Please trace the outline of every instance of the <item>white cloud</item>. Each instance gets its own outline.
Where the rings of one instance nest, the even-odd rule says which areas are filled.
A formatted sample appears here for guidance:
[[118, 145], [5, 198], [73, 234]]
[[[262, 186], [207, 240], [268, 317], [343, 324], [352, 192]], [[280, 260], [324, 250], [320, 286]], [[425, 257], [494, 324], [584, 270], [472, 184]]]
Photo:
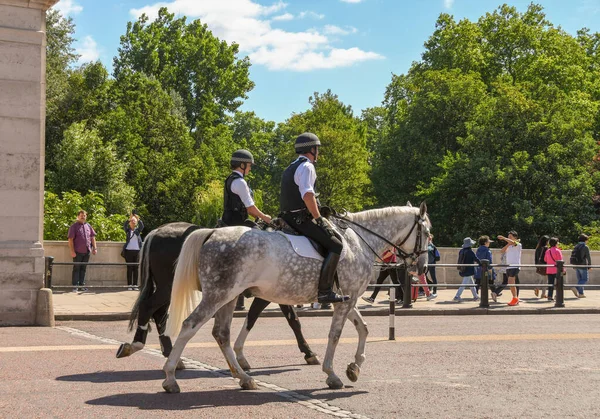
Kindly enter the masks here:
[[64, 16], [76, 14], [80, 13], [83, 9], [83, 7], [75, 2], [75, 0], [60, 0], [53, 8], [57, 10]]
[[451, 9], [454, 3], [454, 0], [444, 0], [444, 7], [447, 9]]
[[345, 29], [334, 25], [325, 25], [324, 29], [324, 33], [326, 34], [335, 35], [346, 35], [357, 32], [356, 28], [350, 26]]
[[359, 3], [364, 0], [339, 0], [346, 3], [355, 3], [353, 4]]
[[311, 11], [304, 11], [299, 13], [298, 17], [302, 19], [305, 18], [312, 18], [320, 20], [324, 18], [326, 16], [323, 14], [319, 14], [315, 12]]
[[[229, 42], [239, 43], [241, 52], [248, 55], [254, 64], [263, 65], [272, 70], [282, 70], [305, 71], [349, 66], [358, 62], [385, 58], [374, 52], [364, 51], [356, 47], [346, 49], [335, 48], [331, 45], [332, 41], [327, 35], [334, 34], [326, 30], [320, 31], [313, 29], [294, 32], [272, 28], [270, 20], [287, 14], [281, 14], [272, 18], [270, 16], [286, 7], [286, 4], [280, 1], [271, 6], [263, 6], [252, 0], [229, 0], [225, 2], [221, 0], [172, 0], [174, 1], [151, 4], [138, 9], [133, 9], [129, 12], [136, 18], [145, 13], [152, 19], [156, 17], [160, 7], [166, 7], [172, 12], [187, 16], [191, 19], [200, 18], [216, 36]], [[356, 28], [344, 29], [328, 25], [330, 30], [351, 33], [355, 32]], [[297, 17], [307, 17], [322, 18], [318, 14], [311, 12], [301, 12]]]
[[284, 14], [273, 17], [272, 20], [277, 21], [287, 21], [295, 19], [293, 18], [295, 17], [291, 14], [289, 13], [284, 13]]
[[76, 53], [80, 55], [78, 62], [80, 64], [98, 60], [100, 56], [100, 52], [98, 46], [96, 42], [90, 35], [84, 37], [82, 41], [78, 42], [75, 47]]

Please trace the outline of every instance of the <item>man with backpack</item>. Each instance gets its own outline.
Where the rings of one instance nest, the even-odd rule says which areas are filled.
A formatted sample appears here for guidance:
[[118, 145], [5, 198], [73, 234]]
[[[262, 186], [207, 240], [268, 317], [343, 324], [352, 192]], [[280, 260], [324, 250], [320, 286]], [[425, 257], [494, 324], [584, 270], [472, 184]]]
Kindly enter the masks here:
[[[572, 251], [570, 258], [570, 264], [575, 265], [591, 265], [590, 248], [586, 245], [589, 238], [586, 234], [581, 234], [578, 239], [578, 243]], [[584, 289], [582, 286], [588, 282], [589, 276], [588, 272], [591, 268], [586, 267], [582, 268], [575, 268], [578, 286], [572, 290], [578, 298], [585, 298]]]
[[[470, 287], [473, 297], [473, 301], [478, 301], [479, 299], [473, 278], [475, 271], [475, 267], [471, 266], [458, 266], [459, 275], [463, 278], [462, 284], [463, 286], [459, 288], [453, 300], [456, 302], [461, 302], [462, 300], [461, 296], [466, 287], [464, 286], [473, 285]], [[480, 264], [479, 260], [475, 254], [472, 247], [476, 242], [469, 237], [464, 239], [462, 248], [459, 253], [458, 264]]]

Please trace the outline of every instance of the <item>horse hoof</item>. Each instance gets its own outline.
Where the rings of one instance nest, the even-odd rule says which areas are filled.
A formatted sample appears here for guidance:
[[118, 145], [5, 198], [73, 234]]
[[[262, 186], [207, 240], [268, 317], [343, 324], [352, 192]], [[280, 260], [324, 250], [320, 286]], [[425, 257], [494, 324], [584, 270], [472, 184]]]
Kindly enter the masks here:
[[130, 356], [132, 347], [129, 343], [122, 343], [116, 353], [116, 358], [122, 358]]
[[308, 365], [319, 365], [321, 364], [317, 356], [318, 355], [313, 355], [309, 356], [305, 356], [305, 360]]
[[186, 368], [182, 360], [180, 359], [177, 364], [176, 366], [176, 370], [185, 370]]
[[172, 393], [172, 394], [176, 393], [180, 393], [180, 388], [175, 380], [169, 381], [171, 380], [165, 379], [162, 384], [163, 389], [168, 393]]
[[258, 385], [256, 383], [254, 379], [250, 378], [248, 379], [243, 380], [245, 379], [240, 380], [240, 385], [242, 389], [247, 390], [256, 390], [258, 389]]
[[238, 363], [243, 370], [246, 371], [252, 370], [251, 369], [251, 367], [245, 357], [243, 358], [241, 358], [237, 359]]
[[336, 376], [332, 376], [334, 377], [328, 377], [326, 381], [326, 384], [332, 389], [340, 389], [344, 387], [344, 385], [342, 381]]
[[355, 363], [349, 363], [347, 367], [346, 374], [348, 378], [351, 382], [356, 382], [358, 379], [360, 372], [360, 367]]

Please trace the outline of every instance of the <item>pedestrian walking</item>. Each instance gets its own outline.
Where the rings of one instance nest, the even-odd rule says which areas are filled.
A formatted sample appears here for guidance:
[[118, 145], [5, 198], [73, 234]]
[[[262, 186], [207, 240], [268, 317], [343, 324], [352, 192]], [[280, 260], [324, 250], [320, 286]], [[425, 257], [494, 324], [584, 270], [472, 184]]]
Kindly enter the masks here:
[[548, 281], [548, 301], [553, 301], [554, 286], [557, 275], [557, 271], [556, 262], [563, 259], [562, 252], [558, 247], [559, 241], [557, 237], [552, 237], [549, 241], [549, 248], [545, 254], [545, 261], [547, 265], [552, 265], [551, 267], [547, 267], [546, 269]]
[[[399, 272], [402, 278], [404, 276], [405, 266], [397, 267], [393, 266], [391, 267], [382, 267], [382, 268], [376, 282], [377, 285], [382, 284], [388, 276], [389, 276], [394, 284], [401, 285], [401, 283], [398, 277]], [[387, 250], [382, 257], [382, 261], [385, 263], [390, 263], [397, 264], [397, 256], [394, 250]], [[381, 288], [377, 286], [369, 297], [361, 297], [366, 303], [373, 304]], [[402, 286], [396, 288], [396, 303], [401, 304], [403, 300], [403, 293]]]
[[[573, 250], [570, 259], [570, 263], [574, 265], [591, 265], [591, 259], [590, 250], [587, 244], [590, 237], [582, 233], [578, 239], [578, 243]], [[575, 268], [578, 286], [579, 287], [573, 288], [574, 294], [579, 298], [584, 298], [586, 297], [583, 286], [588, 282], [590, 267], [584, 267], [582, 268]]]
[[429, 243], [428, 244], [428, 269], [427, 274], [429, 277], [430, 283], [434, 285], [432, 289], [432, 293], [437, 294], [437, 288], [435, 285], [437, 285], [436, 268], [436, 262], [440, 260], [440, 254], [437, 248], [433, 243], [433, 237], [434, 237], [431, 233], [428, 238]]
[[[472, 266], [459, 266], [457, 268], [461, 277], [463, 278], [462, 285], [458, 290], [453, 300], [456, 302], [461, 302], [462, 300], [461, 296], [466, 287], [469, 287], [472, 293], [474, 302], [479, 300], [474, 281], [475, 268]], [[469, 237], [464, 239], [462, 248], [459, 252], [458, 260], [457, 264], [475, 264], [473, 263], [481, 264], [475, 253], [473, 252], [472, 247], [476, 242]]]
[[[476, 252], [476, 256], [480, 261], [485, 259], [489, 261], [489, 265], [493, 263], [492, 253], [490, 249], [490, 245], [493, 241], [486, 235], [482, 235], [478, 240], [479, 247]], [[490, 269], [488, 272], [489, 277], [492, 283], [490, 289], [493, 302], [497, 302], [497, 295], [495, 286], [493, 284], [493, 280], [495, 279], [496, 273], [494, 269]], [[480, 287], [483, 274], [483, 270], [481, 266], [477, 266], [479, 267], [475, 267], [474, 279], [477, 286], [477, 292]]]
[[[535, 265], [545, 265], [545, 254], [548, 248], [549, 235], [542, 235], [539, 240], [535, 252]], [[543, 282], [547, 282], [547, 276], [546, 267], [541, 267], [536, 267], [536, 274], [543, 278]], [[541, 299], [548, 298], [546, 293], [547, 287], [542, 287], [540, 288], [535, 288], [534, 291], [535, 296], [538, 297], [541, 289]]]

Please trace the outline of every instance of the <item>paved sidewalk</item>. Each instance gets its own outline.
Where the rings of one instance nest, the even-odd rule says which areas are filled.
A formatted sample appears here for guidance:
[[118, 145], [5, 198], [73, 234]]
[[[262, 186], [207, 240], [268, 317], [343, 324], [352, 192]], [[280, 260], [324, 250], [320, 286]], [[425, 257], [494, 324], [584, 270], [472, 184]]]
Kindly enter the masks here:
[[[479, 309], [479, 303], [472, 300], [470, 292], [463, 293], [464, 300], [459, 303], [452, 301], [457, 289], [440, 288], [436, 299], [428, 302], [423, 296], [416, 301], [411, 309], [406, 309], [396, 306], [396, 315], [471, 315], [494, 314], [565, 314], [569, 313], [590, 314], [600, 314], [600, 292], [593, 290], [587, 291], [587, 298], [579, 299], [569, 289], [565, 289], [565, 308], [555, 308], [553, 303], [535, 297], [533, 290], [525, 289], [521, 291], [521, 303], [515, 307], [508, 307], [507, 304], [510, 300], [510, 291], [506, 289], [496, 304], [490, 300], [490, 309]], [[75, 293], [55, 290], [53, 296], [54, 309], [56, 320], [124, 320], [129, 318], [129, 314], [139, 292], [135, 291], [90, 291]], [[374, 304], [369, 304], [360, 299], [357, 304], [363, 316], [389, 315], [389, 302], [386, 290], [383, 288]], [[331, 316], [331, 310], [313, 309], [304, 304], [303, 308], [297, 310], [299, 316]], [[271, 317], [282, 316], [281, 312], [277, 304], [270, 304], [262, 315]], [[246, 316], [246, 311], [234, 313], [236, 317]], [[250, 308], [251, 300], [246, 299], [246, 308]], [[372, 291], [368, 290], [364, 295], [368, 297]]]

